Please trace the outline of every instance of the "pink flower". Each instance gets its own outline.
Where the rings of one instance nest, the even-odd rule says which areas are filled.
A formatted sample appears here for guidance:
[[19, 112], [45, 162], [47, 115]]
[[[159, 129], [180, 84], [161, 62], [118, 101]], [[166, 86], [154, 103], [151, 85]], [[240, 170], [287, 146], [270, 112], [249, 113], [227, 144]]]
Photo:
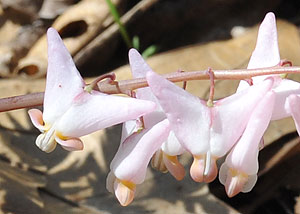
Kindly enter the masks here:
[[273, 84], [273, 79], [267, 79], [261, 84], [256, 85], [226, 98], [220, 100], [213, 103], [213, 107], [208, 107], [206, 102], [189, 93], [167, 80], [151, 71], [147, 72], [147, 81], [152, 91], [155, 95], [167, 116], [168, 120], [170, 121], [171, 127], [179, 141], [185, 149], [193, 155], [194, 161], [190, 170], [191, 177], [196, 181], [201, 182], [211, 182], [217, 175], [217, 171], [216, 160], [226, 154], [239, 139], [242, 135], [246, 127], [252, 113], [259, 102], [270, 90]]
[[55, 29], [51, 28], [47, 31], [48, 43], [48, 66], [44, 104], [44, 109], [43, 113], [37, 109], [32, 109], [28, 112], [34, 126], [39, 129], [42, 133], [37, 137], [36, 144], [40, 149], [46, 152], [50, 152], [54, 150], [57, 143], [61, 144], [66, 150], [79, 150], [83, 149], [83, 142], [78, 138], [98, 130], [132, 119], [139, 117], [154, 110], [156, 106], [153, 102], [104, 94], [93, 90], [89, 91], [85, 90], [86, 85], [75, 66], [71, 57]]
[[[143, 116], [143, 123], [144, 127], [141, 127], [141, 122], [134, 120], [128, 121], [123, 124], [121, 142], [119, 149], [110, 166], [111, 171], [108, 176], [107, 181], [107, 189], [111, 192], [115, 194], [121, 205], [126, 206], [133, 201], [136, 185], [144, 182], [147, 167], [151, 158], [156, 151], [162, 151], [163, 164], [165, 164], [168, 170], [173, 174], [175, 178], [179, 180], [183, 178], [185, 173], [183, 166], [177, 161], [177, 155], [182, 154], [184, 150], [183, 149], [170, 129], [170, 125], [166, 117], [157, 100], [149, 88], [141, 88], [136, 91], [136, 96], [138, 99], [151, 101], [157, 104], [155, 110]], [[141, 78], [146, 76], [147, 71], [151, 71], [151, 69], [136, 50], [132, 49], [129, 52], [129, 60], [132, 72], [134, 78]]]
[[[300, 84], [297, 82], [283, 78], [279, 75], [273, 75], [274, 81], [272, 92], [267, 93], [254, 111], [243, 135], [228, 155], [225, 162], [221, 167], [219, 180], [224, 184], [228, 196], [231, 197], [241, 192], [249, 192], [254, 186], [257, 180], [259, 144], [268, 125], [270, 120], [275, 120], [291, 116], [293, 116], [299, 134], [300, 111], [299, 107], [300, 101]], [[252, 55], [248, 65], [248, 69], [278, 66], [280, 63], [280, 58], [277, 39], [277, 35], [275, 15], [269, 12], [266, 16], [259, 29], [256, 47]], [[261, 84], [268, 76], [253, 77], [253, 85]], [[237, 91], [245, 90], [250, 87], [245, 81], [241, 81]]]

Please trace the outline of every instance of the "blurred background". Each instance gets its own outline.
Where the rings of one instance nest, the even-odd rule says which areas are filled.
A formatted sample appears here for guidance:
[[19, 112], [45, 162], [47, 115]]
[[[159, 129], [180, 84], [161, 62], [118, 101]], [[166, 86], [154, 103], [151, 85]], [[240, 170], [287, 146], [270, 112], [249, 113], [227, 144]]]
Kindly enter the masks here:
[[[0, 98], [35, 92], [44, 91], [47, 65], [47, 48], [45, 32], [52, 26], [59, 32], [72, 56], [82, 76], [89, 82], [95, 77], [107, 72], [115, 71], [119, 80], [131, 78], [128, 62], [128, 50], [133, 47], [139, 50], [153, 69], [162, 74], [176, 71], [180, 69], [188, 71], [206, 69], [210, 67], [214, 69], [230, 69], [245, 68], [255, 46], [258, 26], [267, 12], [273, 11], [277, 18], [277, 24], [281, 57], [292, 61], [294, 65], [300, 65], [300, 39], [299, 35], [300, 17], [300, 0], [184, 0], [115, 0], [111, 2], [106, 0], [0, 0]], [[187, 171], [184, 181], [178, 182], [168, 174], [162, 174], [149, 168], [146, 181], [137, 187], [136, 197], [133, 203], [125, 208], [121, 207], [116, 199], [105, 188], [106, 176], [109, 170], [109, 165], [119, 145], [121, 127], [117, 126], [83, 137], [85, 148], [82, 152], [67, 152], [59, 148], [50, 154], [45, 154], [36, 147], [34, 142], [39, 132], [33, 128], [27, 114], [26, 109], [0, 113], [0, 209], [4, 213], [167, 213], [300, 213], [300, 192], [299, 141], [293, 121], [289, 118], [271, 123], [265, 137], [265, 147], [260, 153], [260, 169], [258, 182], [252, 192], [229, 199], [218, 179], [208, 185], [196, 183], [188, 175], [191, 157], [187, 154], [180, 158]], [[238, 81], [216, 81], [216, 98], [221, 98], [235, 92]], [[187, 90], [203, 98], [207, 98], [209, 90], [209, 81], [194, 81], [188, 84]], [[291, 75], [291, 79], [300, 80], [299, 76]]]

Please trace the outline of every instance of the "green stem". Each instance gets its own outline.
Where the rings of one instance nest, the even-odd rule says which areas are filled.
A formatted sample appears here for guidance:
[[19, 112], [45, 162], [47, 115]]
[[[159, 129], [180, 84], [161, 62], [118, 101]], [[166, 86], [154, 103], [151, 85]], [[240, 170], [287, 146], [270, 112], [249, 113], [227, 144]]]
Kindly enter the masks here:
[[128, 33], [122, 22], [121, 22], [119, 14], [115, 6], [111, 1], [112, 0], [106, 0], [107, 3], [111, 13], [113, 17], [115, 22], [118, 24], [121, 35], [126, 44], [128, 48], [132, 48], [133, 46]]

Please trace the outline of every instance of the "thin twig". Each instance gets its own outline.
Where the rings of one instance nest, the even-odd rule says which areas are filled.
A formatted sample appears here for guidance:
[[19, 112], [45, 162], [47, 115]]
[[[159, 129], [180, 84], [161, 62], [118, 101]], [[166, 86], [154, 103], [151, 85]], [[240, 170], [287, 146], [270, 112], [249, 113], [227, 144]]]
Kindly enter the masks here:
[[[223, 70], [214, 70], [214, 79], [225, 80], [240, 80], [249, 79], [252, 77], [263, 75], [268, 75], [281, 74], [300, 73], [300, 67], [270, 67], [272, 68], [252, 69]], [[26, 108], [42, 105], [44, 97], [44, 92], [39, 92], [41, 93], [36, 93], [18, 96], [5, 98], [0, 99], [0, 112], [8, 111], [17, 109]], [[98, 90], [103, 93], [112, 94], [124, 93], [125, 94], [129, 91], [148, 86], [147, 82], [145, 78], [138, 78], [136, 79], [124, 80], [119, 82], [113, 81], [104, 81], [98, 83]], [[176, 72], [164, 75], [163, 76], [169, 80], [173, 82], [177, 82], [193, 80], [207, 80], [210, 78], [206, 70], [202, 71], [182, 72]]]
[[[226, 70], [214, 70], [214, 78], [221, 80], [240, 80], [249, 79], [252, 77], [263, 75], [270, 75], [286, 73], [300, 73], [300, 67], [270, 67], [272, 68], [254, 69], [248, 69]], [[136, 79], [124, 80], [119, 82], [113, 85], [100, 82], [98, 85], [99, 91], [109, 94], [125, 93], [129, 90], [134, 90], [138, 88], [147, 87], [148, 85], [145, 78], [138, 78]], [[173, 82], [178, 82], [194, 80], [206, 80], [210, 79], [209, 75], [208, 75], [206, 70], [202, 71], [180, 72], [176, 72], [164, 75], [163, 76], [167, 79]]]

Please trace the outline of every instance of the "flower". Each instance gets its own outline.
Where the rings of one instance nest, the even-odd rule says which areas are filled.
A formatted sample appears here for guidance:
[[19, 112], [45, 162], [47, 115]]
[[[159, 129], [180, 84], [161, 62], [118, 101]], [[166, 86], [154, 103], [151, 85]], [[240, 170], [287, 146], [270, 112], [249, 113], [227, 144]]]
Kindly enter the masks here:
[[194, 161], [190, 169], [191, 177], [198, 182], [211, 182], [217, 175], [217, 171], [216, 160], [226, 154], [238, 140], [243, 133], [254, 109], [261, 99], [265, 97], [266, 93], [272, 88], [273, 82], [272, 78], [265, 79], [262, 84], [255, 85], [233, 95], [214, 102], [212, 107], [208, 107], [205, 101], [189, 93], [167, 80], [151, 71], [147, 72], [147, 81], [152, 91], [155, 95], [170, 122], [171, 127], [179, 141], [185, 149], [193, 155]]
[[[155, 154], [152, 159], [152, 166], [155, 168], [164, 172], [168, 171], [178, 180], [183, 180], [185, 173], [184, 167], [178, 162], [177, 156], [182, 154], [184, 151], [184, 149], [179, 142], [176, 137], [172, 129], [166, 141], [162, 144], [161, 148]], [[154, 102], [157, 106], [156, 110], [143, 116], [144, 127], [149, 128], [155, 126], [159, 122], [166, 119], [166, 115], [160, 105], [157, 99], [149, 87], [141, 88], [136, 91], [136, 96], [138, 99], [147, 100]], [[129, 60], [133, 77], [136, 78], [145, 78], [147, 72], [152, 70], [139, 53], [134, 49], [129, 50]]]
[[[248, 65], [248, 69], [271, 67], [280, 65], [280, 57], [278, 45], [277, 32], [275, 15], [270, 12], [265, 17], [263, 21], [260, 26], [258, 34], [257, 41], [255, 49], [252, 54], [251, 58]], [[273, 88], [276, 97], [274, 106], [277, 106], [273, 109], [272, 116], [272, 120], [276, 120], [292, 116], [288, 97], [291, 95], [300, 94], [300, 85], [298, 82], [294, 81], [284, 78], [280, 75], [272, 75], [275, 81]], [[252, 77], [254, 85], [261, 82], [265, 79], [269, 77], [269, 76], [264, 76]], [[237, 90], [240, 91], [250, 86], [245, 81], [241, 81]]]
[[[142, 126], [140, 121], [132, 120], [128, 121], [123, 124], [121, 141], [120, 146], [110, 166], [111, 171], [107, 178], [107, 189], [111, 192], [115, 194], [121, 205], [126, 206], [133, 201], [136, 185], [144, 181], [146, 174], [146, 170], [150, 160], [154, 153], [158, 151], [162, 156], [161, 164], [165, 164], [166, 168], [173, 174], [175, 178], [179, 180], [183, 179], [185, 173], [183, 167], [177, 159], [177, 155], [182, 154], [183, 153], [183, 149], [170, 129], [170, 125], [166, 117], [157, 100], [149, 88], [141, 88], [136, 91], [136, 96], [138, 99], [151, 101], [157, 104], [155, 110], [143, 116], [142, 122]], [[141, 78], [146, 76], [147, 71], [151, 71], [151, 69], [136, 50], [132, 49], [129, 52], [129, 60], [132, 72], [134, 78]]]
[[[126, 206], [132, 202], [135, 193], [136, 185], [142, 183], [145, 179], [147, 166], [151, 158], [155, 151], [159, 149], [161, 145], [167, 138], [169, 134], [170, 129], [168, 120], [166, 119], [149, 128], [146, 128], [139, 132], [134, 132], [127, 137], [123, 142], [122, 140], [118, 150], [113, 160], [110, 165], [111, 172], [108, 174], [106, 186], [108, 190], [116, 196], [122, 206]], [[136, 125], [132, 123], [126, 123], [123, 126], [123, 130], [122, 132], [131, 130]]]
[[64, 148], [68, 150], [79, 150], [83, 149], [83, 142], [78, 138], [98, 130], [132, 119], [139, 117], [154, 110], [156, 106], [153, 102], [104, 94], [94, 90], [88, 91], [84, 90], [86, 85], [75, 66], [73, 61], [69, 53], [55, 29], [51, 28], [47, 30], [48, 46], [48, 65], [44, 104], [44, 109], [43, 113], [37, 109], [32, 109], [28, 111], [29, 115], [34, 126], [42, 132], [36, 139], [36, 145], [42, 150], [46, 152], [53, 151], [58, 143]]
[[[263, 135], [271, 119], [275, 120], [291, 116], [293, 116], [299, 134], [300, 132], [299, 126], [300, 118], [299, 108], [300, 100], [299, 96], [294, 94], [300, 94], [300, 84], [294, 81], [283, 78], [279, 75], [272, 75], [274, 82], [272, 92], [267, 93], [254, 111], [242, 137], [228, 155], [220, 170], [219, 178], [222, 184], [224, 184], [228, 196], [232, 197], [240, 192], [249, 192], [254, 186], [257, 180], [259, 144], [262, 141]], [[248, 65], [248, 69], [256, 68], [260, 68], [276, 66], [280, 65], [280, 58], [278, 46], [276, 24], [275, 15], [272, 13], [268, 13], [260, 26], [256, 45]], [[270, 75], [266, 76], [253, 77], [253, 85], [261, 84], [265, 79], [270, 77]], [[237, 90], [237, 91], [241, 91], [250, 87], [245, 81], [241, 81]]]
[[229, 197], [233, 197], [240, 192], [249, 192], [254, 186], [257, 180], [258, 164], [259, 143], [261, 142], [262, 137], [268, 126], [271, 119], [272, 113], [272, 109], [274, 108], [275, 94], [272, 90], [265, 95], [265, 97], [258, 104], [255, 109], [252, 113], [245, 130], [241, 137], [234, 147], [227, 156], [225, 161], [220, 168], [219, 179], [222, 184], [225, 185], [226, 192]]

